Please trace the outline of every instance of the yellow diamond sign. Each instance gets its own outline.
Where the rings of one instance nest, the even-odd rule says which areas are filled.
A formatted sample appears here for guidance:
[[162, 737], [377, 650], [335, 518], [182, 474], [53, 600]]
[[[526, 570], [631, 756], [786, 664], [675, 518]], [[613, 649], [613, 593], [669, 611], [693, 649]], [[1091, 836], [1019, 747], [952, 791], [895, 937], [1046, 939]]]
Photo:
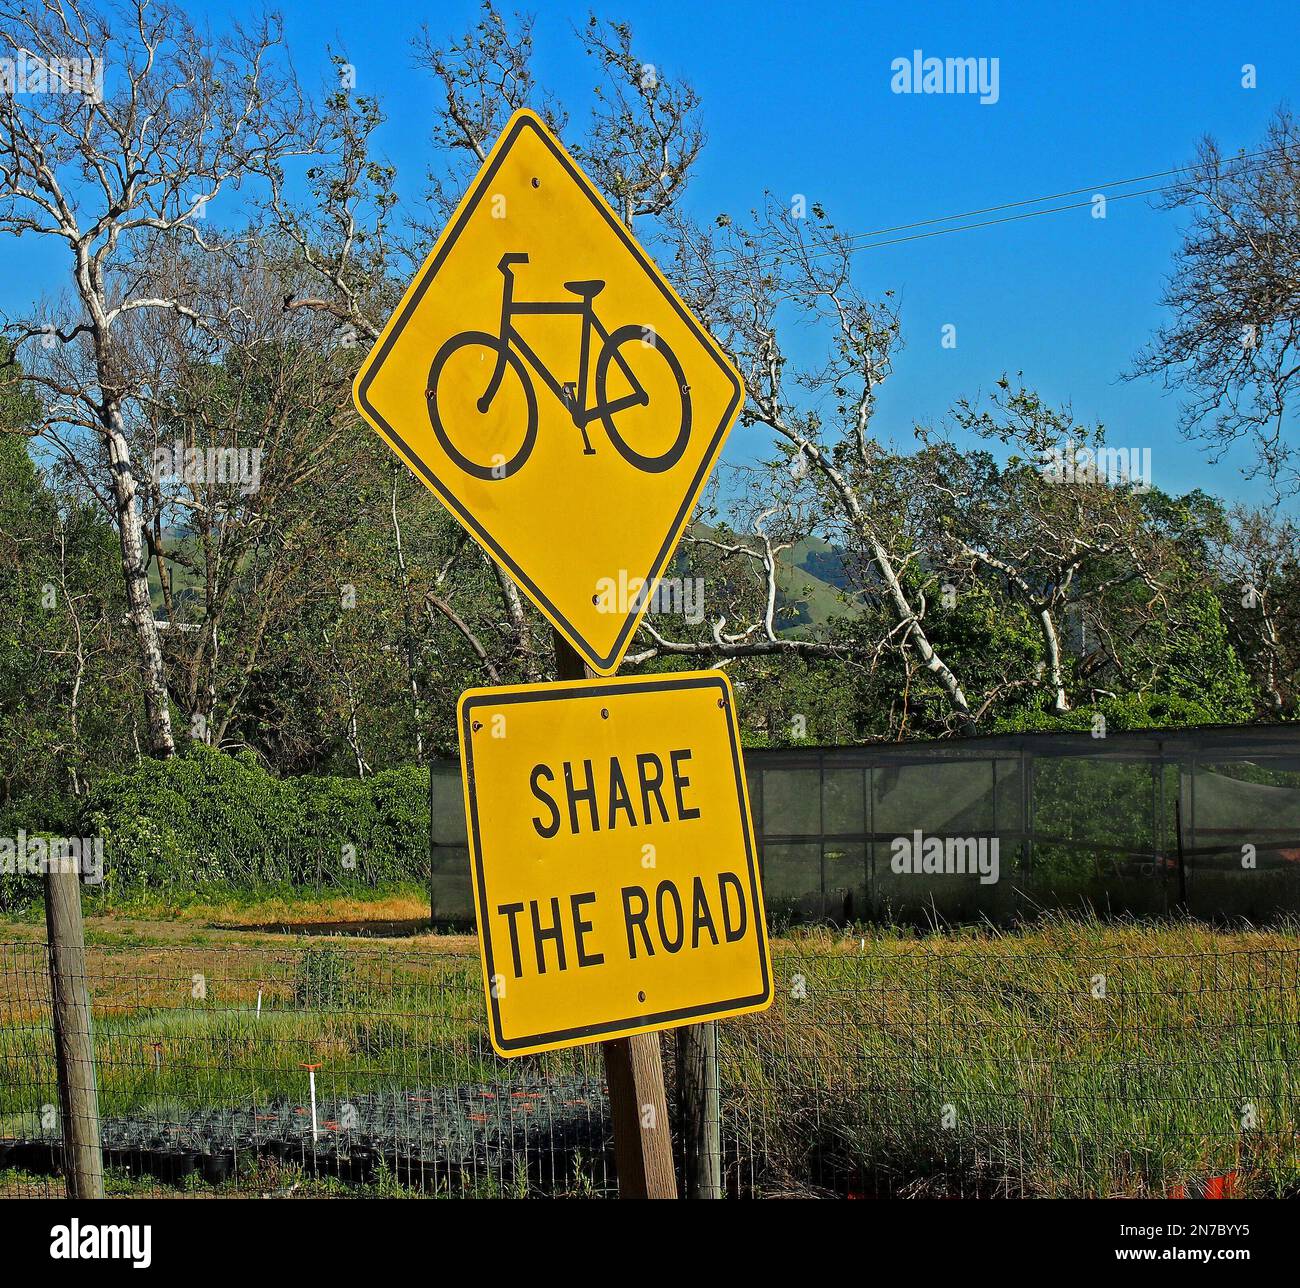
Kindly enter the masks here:
[[743, 385], [735, 369], [580, 169], [536, 114], [516, 112], [361, 368], [353, 388], [359, 411], [600, 674], [616, 670], [741, 406]]

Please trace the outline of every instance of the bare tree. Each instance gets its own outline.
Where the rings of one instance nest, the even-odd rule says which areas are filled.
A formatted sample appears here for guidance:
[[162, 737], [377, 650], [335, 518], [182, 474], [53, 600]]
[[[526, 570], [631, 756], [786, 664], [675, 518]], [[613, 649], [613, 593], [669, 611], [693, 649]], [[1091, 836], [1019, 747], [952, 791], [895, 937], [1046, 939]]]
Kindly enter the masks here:
[[[47, 436], [56, 449], [93, 479], [119, 530], [128, 620], [139, 650], [150, 751], [164, 757], [175, 751], [163, 657], [149, 590], [150, 551], [140, 507], [141, 466], [131, 453], [129, 425], [137, 386], [120, 335], [139, 310], [163, 310], [181, 316], [197, 329], [220, 330], [227, 310], [188, 298], [182, 281], [160, 293], [152, 268], [162, 247], [180, 240], [217, 253], [222, 240], [206, 231], [209, 205], [251, 175], [273, 176], [283, 159], [310, 146], [303, 133], [309, 118], [291, 75], [277, 57], [281, 30], [274, 19], [217, 40], [195, 29], [181, 10], [144, 0], [99, 5], [87, 0], [51, 0], [10, 10], [0, 20], [0, 50], [51, 77], [46, 91], [0, 96], [0, 235], [53, 237], [65, 243], [69, 255], [71, 316], [62, 322], [16, 321], [5, 328], [20, 346], [31, 346], [37, 359], [28, 375], [48, 397]], [[31, 345], [40, 338], [81, 353], [80, 379], [74, 362], [49, 362], [50, 348]]]
[[176, 274], [194, 282], [197, 299], [224, 299], [232, 314], [219, 343], [197, 341], [174, 313], [159, 311], [127, 333], [132, 369], [145, 375], [131, 442], [138, 458], [157, 462], [141, 488], [153, 525], [145, 530], [167, 608], [165, 651], [177, 703], [189, 718], [193, 737], [220, 745], [240, 719], [269, 642], [299, 628], [313, 607], [338, 606], [340, 572], [351, 532], [372, 500], [362, 488], [377, 473], [382, 447], [361, 433], [344, 394], [351, 360], [327, 317], [283, 309], [286, 287], [294, 284], [287, 250], [249, 239], [235, 258], [187, 250], [157, 268], [164, 279]]
[[[673, 221], [678, 286], [738, 361], [748, 390], [740, 426], [770, 430], [787, 469], [786, 481], [808, 479], [823, 499], [818, 534], [858, 554], [895, 623], [883, 642], [913, 654], [946, 695], [959, 723], [969, 727], [972, 709], [961, 682], [933, 642], [927, 629], [923, 534], [915, 530], [907, 497], [892, 486], [893, 459], [874, 435], [872, 423], [879, 388], [890, 373], [900, 338], [899, 320], [888, 293], [879, 301], [867, 300], [852, 283], [853, 247], [818, 206], [798, 197], [785, 205], [770, 196], [741, 226], [722, 216], [713, 231], [680, 219]], [[791, 364], [781, 338], [790, 316], [823, 339], [820, 361], [798, 369]], [[812, 652], [814, 641], [790, 640], [790, 647]]]
[[664, 215], [676, 207], [705, 142], [699, 96], [686, 80], [665, 75], [658, 65], [644, 60], [634, 52], [632, 30], [625, 22], [604, 23], [592, 15], [578, 33], [583, 49], [603, 67], [604, 82], [595, 88], [595, 102], [586, 139], [575, 144], [575, 154], [605, 193], [629, 230], [640, 217]]
[[1295, 398], [1300, 386], [1300, 128], [1290, 112], [1280, 109], [1267, 131], [1264, 148], [1258, 154], [1226, 156], [1212, 138], [1203, 139], [1187, 172], [1165, 199], [1166, 208], [1188, 210], [1190, 221], [1162, 302], [1174, 315], [1139, 356], [1131, 376], [1154, 376], [1189, 395], [1183, 413], [1184, 431], [1208, 444], [1216, 460], [1234, 443], [1247, 443], [1256, 455], [1252, 472], [1263, 475], [1283, 493], [1300, 488], [1300, 469], [1295, 438]]
[[[310, 193], [306, 203], [293, 203], [282, 184], [274, 184], [266, 210], [270, 228], [296, 250], [306, 280], [285, 306], [324, 313], [351, 334], [373, 342], [400, 294], [400, 288], [438, 230], [415, 218], [408, 223], [404, 242], [393, 233], [395, 171], [375, 154], [374, 135], [385, 119], [376, 100], [341, 88], [329, 97], [320, 160], [309, 173]], [[454, 187], [485, 158], [495, 133], [513, 109], [528, 100], [534, 86], [527, 68], [532, 25], [524, 19], [515, 34], [491, 5], [485, 5], [482, 20], [460, 40], [439, 48], [426, 36], [417, 45], [417, 56], [441, 85], [447, 103], [434, 122], [438, 155], [446, 159], [445, 171], [430, 173], [429, 205], [446, 214], [455, 203]], [[512, 655], [529, 679], [541, 674], [532, 618], [516, 585], [499, 565], [478, 554], [490, 566], [509, 625]], [[424, 603], [466, 637], [477, 656], [489, 652], [462, 614], [455, 611], [437, 586], [430, 586]]]
[[[432, 75], [443, 101], [432, 126], [434, 165], [427, 175], [427, 202], [444, 220], [451, 214], [471, 176], [485, 160], [492, 143], [516, 109], [527, 106], [539, 112], [555, 132], [562, 131], [567, 121], [562, 108], [537, 82], [531, 70], [534, 19], [521, 14], [508, 21], [490, 0], [485, 0], [478, 21], [461, 36], [444, 43], [435, 39], [426, 27], [415, 43], [415, 61]], [[442, 228], [414, 218], [411, 225], [427, 244]]]

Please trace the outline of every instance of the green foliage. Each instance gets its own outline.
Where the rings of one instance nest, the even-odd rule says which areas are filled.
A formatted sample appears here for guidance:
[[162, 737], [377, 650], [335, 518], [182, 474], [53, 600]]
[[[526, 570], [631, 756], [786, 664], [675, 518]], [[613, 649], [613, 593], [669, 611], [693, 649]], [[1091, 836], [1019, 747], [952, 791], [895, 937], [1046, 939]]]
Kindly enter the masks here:
[[[52, 840], [66, 838], [77, 834], [75, 803], [72, 799], [56, 796], [25, 798], [0, 808], [0, 836], [16, 844], [20, 838]], [[29, 909], [41, 896], [41, 877], [18, 872], [0, 872], [0, 910], [8, 913]]]
[[1185, 595], [1180, 603], [1178, 629], [1170, 632], [1161, 660], [1162, 688], [1172, 698], [1205, 707], [1210, 713], [1209, 720], [1201, 723], [1233, 723], [1249, 720], [1254, 713], [1255, 699], [1250, 677], [1231, 641], [1219, 599], [1206, 588]]
[[294, 1001], [299, 1008], [321, 1010], [340, 1010], [348, 1003], [354, 988], [354, 970], [351, 958], [339, 949], [328, 945], [312, 945], [303, 952], [297, 964], [294, 981]]
[[393, 881], [422, 879], [427, 870], [428, 805], [426, 773], [416, 769], [388, 770], [362, 780], [315, 777], [277, 779], [260, 766], [250, 751], [232, 756], [195, 743], [171, 762], [144, 761], [129, 772], [105, 778], [93, 791], [81, 816], [82, 833], [104, 837], [106, 891], [112, 898], [146, 887], [153, 893], [182, 895], [206, 887], [247, 888], [272, 885], [373, 885]]
[[[977, 694], [994, 689], [1002, 676], [1031, 677], [1042, 650], [1038, 629], [1023, 605], [1002, 600], [987, 583], [976, 582], [957, 596], [953, 608], [944, 608], [941, 598], [932, 608], [929, 620], [931, 642], [956, 670], [969, 694]], [[917, 733], [941, 733], [948, 704], [938, 684], [919, 676]], [[990, 732], [981, 726], [979, 732]]]
[[981, 732], [991, 733], [1044, 732], [1094, 732], [1098, 715], [1104, 718], [1106, 732], [1155, 728], [1177, 728], [1231, 722], [1232, 717], [1225, 721], [1222, 710], [1206, 703], [1176, 694], [1160, 693], [1142, 693], [1109, 698], [1062, 713], [1051, 711], [1046, 705], [1036, 708], [1021, 708], [1002, 716]]
[[27, 434], [40, 411], [29, 390], [16, 383], [18, 367], [4, 367], [5, 351], [0, 343], [0, 815], [11, 802], [24, 799], [24, 817], [50, 813], [47, 803], [31, 807], [25, 797], [46, 801], [77, 788], [89, 764], [111, 765], [129, 749], [130, 685], [122, 682], [135, 663], [122, 658], [120, 572], [116, 535], [97, 504], [74, 492], [59, 494], [28, 453]]
[[[43, 609], [43, 587], [55, 577], [45, 535], [53, 525], [54, 506], [40, 485], [40, 476], [27, 454], [25, 440], [0, 428], [0, 553], [0, 803], [22, 790], [30, 790], [47, 771], [57, 726], [47, 719], [30, 719], [44, 682], [42, 648], [55, 642], [51, 614]], [[0, 400], [0, 419], [8, 417]]]

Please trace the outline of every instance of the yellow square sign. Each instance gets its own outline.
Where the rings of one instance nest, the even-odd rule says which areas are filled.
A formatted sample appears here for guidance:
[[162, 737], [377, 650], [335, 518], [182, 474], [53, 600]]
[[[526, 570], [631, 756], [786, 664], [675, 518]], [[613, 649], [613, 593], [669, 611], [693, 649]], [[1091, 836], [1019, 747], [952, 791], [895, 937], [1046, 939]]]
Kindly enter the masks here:
[[515, 1056], [761, 1010], [773, 999], [764, 909], [732, 691], [720, 671], [470, 690], [459, 701], [459, 732], [476, 910], [492, 1045], [504, 1056]]
[[737, 371], [539, 117], [524, 109], [514, 115], [360, 370], [353, 391], [360, 412], [600, 674], [615, 672], [740, 408], [744, 389]]

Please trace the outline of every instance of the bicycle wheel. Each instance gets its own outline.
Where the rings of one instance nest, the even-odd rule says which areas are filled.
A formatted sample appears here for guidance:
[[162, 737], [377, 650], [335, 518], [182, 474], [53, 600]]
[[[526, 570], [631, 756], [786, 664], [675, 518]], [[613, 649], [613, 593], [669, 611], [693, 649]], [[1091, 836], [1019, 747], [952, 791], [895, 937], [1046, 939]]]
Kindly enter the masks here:
[[[611, 403], [606, 390], [611, 366], [617, 353], [645, 392], [648, 402], [613, 411], [601, 410], [600, 417], [614, 448], [632, 465], [643, 472], [658, 473], [672, 468], [681, 457], [688, 443], [691, 425], [691, 397], [681, 365], [667, 343], [656, 334], [651, 342], [644, 338], [652, 331], [631, 323], [611, 332], [598, 358], [595, 379], [597, 405], [606, 409]], [[675, 426], [674, 436], [665, 450], [641, 452], [628, 441], [633, 434], [650, 441], [641, 446], [662, 445], [664, 422]], [[615, 416], [624, 424], [623, 432], [615, 423]]]
[[[431, 364], [426, 393], [430, 423], [443, 450], [465, 473], [487, 481], [506, 479], [523, 467], [537, 442], [538, 412], [535, 392], [521, 359], [500, 337], [479, 331], [469, 331], [452, 336], [441, 348]], [[499, 361], [504, 343], [506, 370], [489, 406], [481, 409], [480, 402]], [[521, 411], [523, 415], [522, 441], [514, 447]]]

